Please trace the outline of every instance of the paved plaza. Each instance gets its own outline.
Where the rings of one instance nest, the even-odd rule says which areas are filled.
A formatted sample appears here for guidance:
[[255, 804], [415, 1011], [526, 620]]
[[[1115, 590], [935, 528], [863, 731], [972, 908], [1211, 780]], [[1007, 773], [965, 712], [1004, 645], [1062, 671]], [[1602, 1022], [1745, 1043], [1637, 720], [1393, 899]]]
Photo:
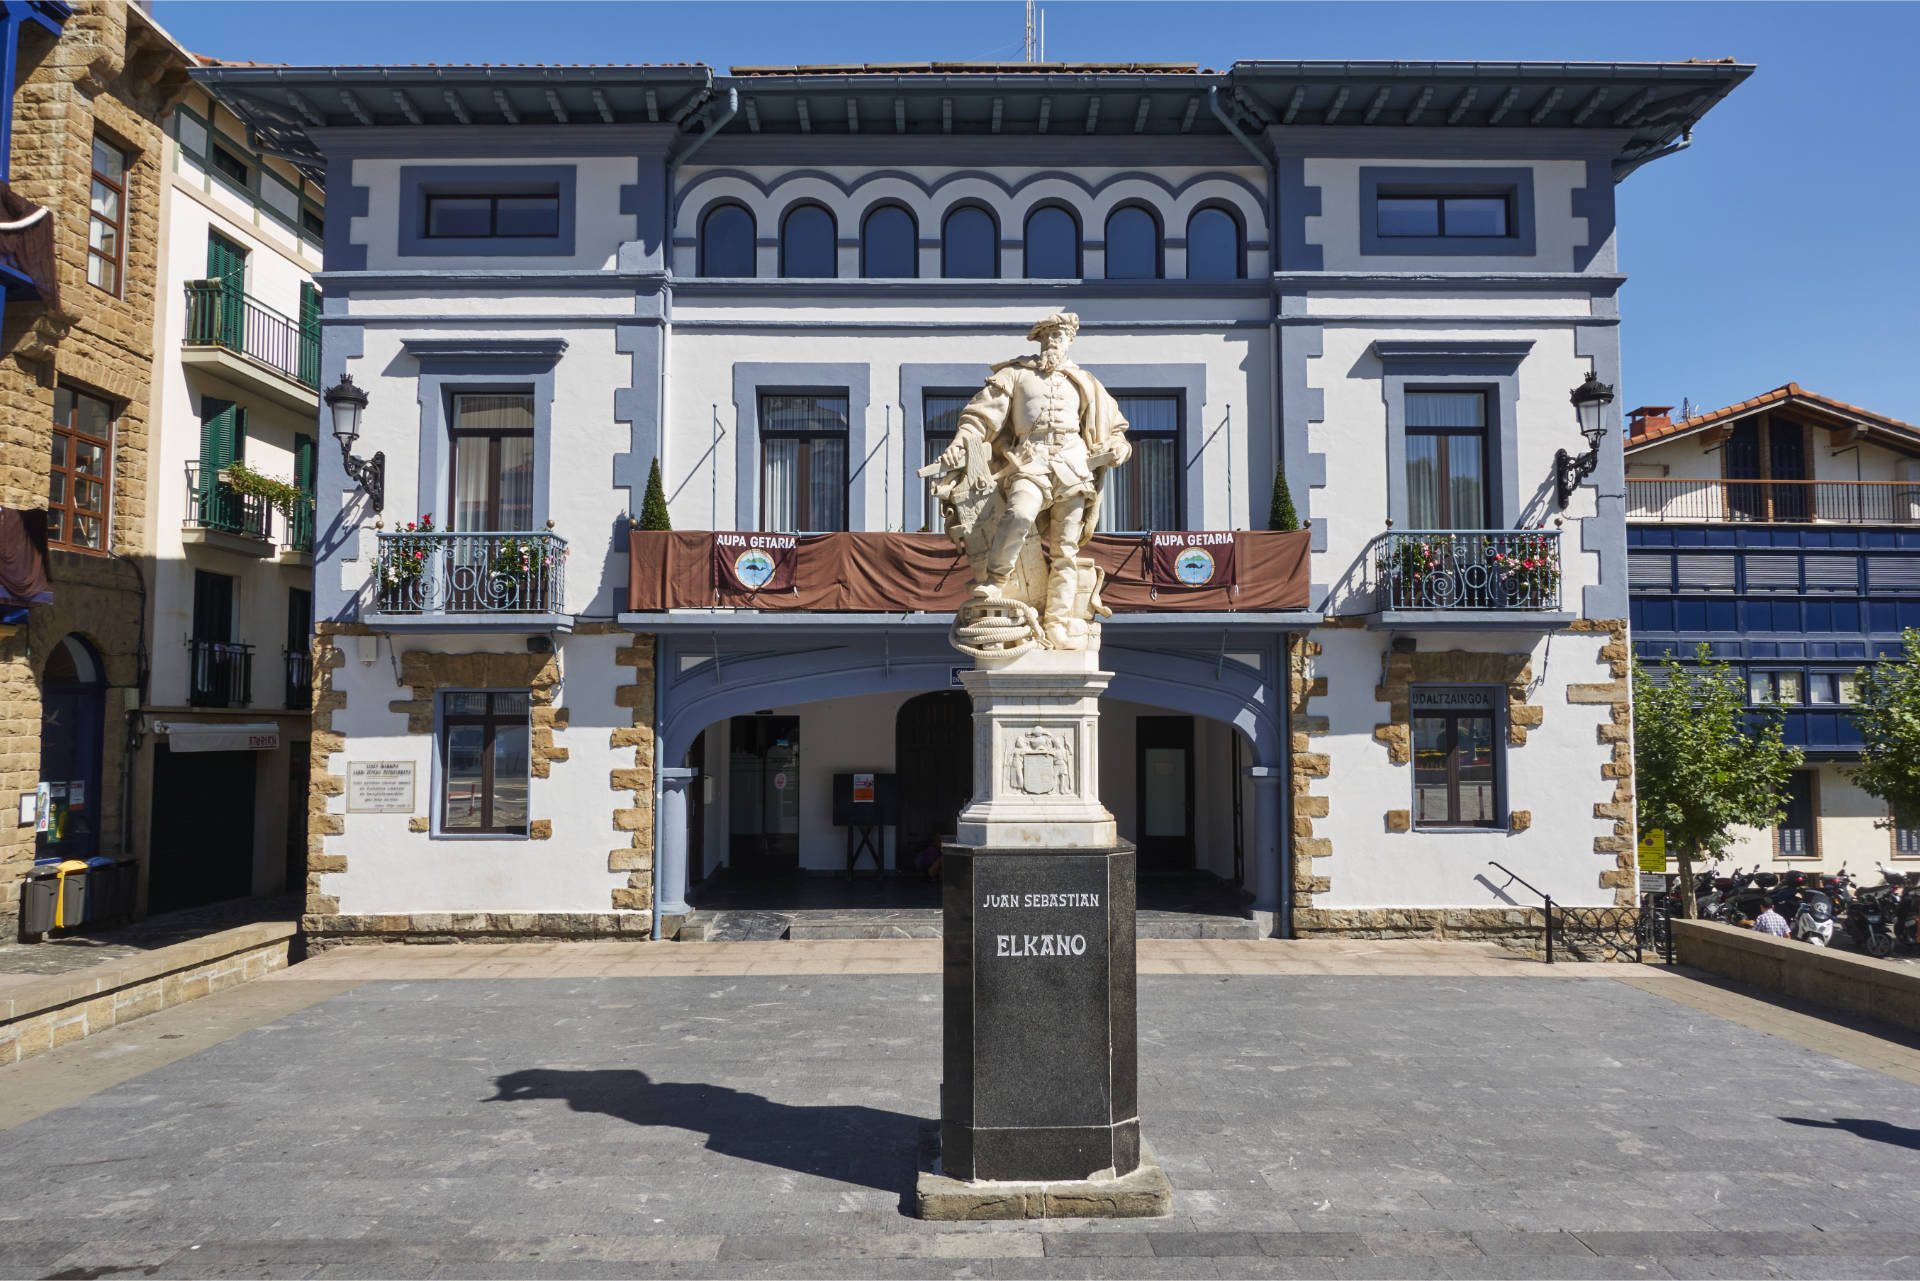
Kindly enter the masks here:
[[181, 1276], [1284, 1276], [1399, 1277], [1920, 1276], [1920, 1051], [1867, 1025], [1833, 1023], [1653, 967], [1541, 966], [1468, 945], [1143, 944], [1139, 995], [1144, 1131], [1176, 1185], [1174, 1216], [1152, 1221], [929, 1225], [908, 1217], [918, 1141], [939, 1107], [937, 943], [348, 948], [0, 1071], [0, 1275], [36, 1277]]

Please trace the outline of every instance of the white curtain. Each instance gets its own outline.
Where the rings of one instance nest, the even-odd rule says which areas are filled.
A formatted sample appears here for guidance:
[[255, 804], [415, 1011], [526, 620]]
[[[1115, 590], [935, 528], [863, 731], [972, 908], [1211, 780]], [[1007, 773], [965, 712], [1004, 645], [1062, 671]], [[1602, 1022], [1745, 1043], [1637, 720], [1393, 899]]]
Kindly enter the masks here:
[[797, 530], [798, 510], [798, 472], [799, 450], [803, 442], [797, 438], [769, 436], [763, 440], [763, 464], [764, 526], [768, 531], [791, 532]]

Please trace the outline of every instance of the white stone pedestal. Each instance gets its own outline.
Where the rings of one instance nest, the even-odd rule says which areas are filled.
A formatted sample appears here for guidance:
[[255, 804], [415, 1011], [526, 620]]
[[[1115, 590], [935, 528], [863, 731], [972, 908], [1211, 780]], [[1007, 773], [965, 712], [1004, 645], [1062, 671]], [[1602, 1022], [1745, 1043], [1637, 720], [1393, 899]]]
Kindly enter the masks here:
[[1000, 850], [1109, 850], [1117, 844], [1116, 820], [1098, 801], [1098, 703], [1112, 675], [1099, 669], [1098, 649], [1079, 651], [1034, 649], [1001, 663], [982, 658], [974, 670], [960, 673], [972, 701], [975, 737], [973, 799], [959, 815], [955, 840], [961, 846]]

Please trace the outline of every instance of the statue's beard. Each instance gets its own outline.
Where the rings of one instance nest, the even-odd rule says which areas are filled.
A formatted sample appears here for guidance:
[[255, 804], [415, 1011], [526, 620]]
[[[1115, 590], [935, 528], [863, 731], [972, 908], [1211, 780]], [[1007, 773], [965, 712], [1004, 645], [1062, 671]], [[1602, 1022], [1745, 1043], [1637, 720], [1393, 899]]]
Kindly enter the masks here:
[[1058, 348], [1042, 349], [1038, 359], [1039, 370], [1044, 374], [1050, 374], [1057, 371], [1067, 363], [1067, 354], [1065, 350]]

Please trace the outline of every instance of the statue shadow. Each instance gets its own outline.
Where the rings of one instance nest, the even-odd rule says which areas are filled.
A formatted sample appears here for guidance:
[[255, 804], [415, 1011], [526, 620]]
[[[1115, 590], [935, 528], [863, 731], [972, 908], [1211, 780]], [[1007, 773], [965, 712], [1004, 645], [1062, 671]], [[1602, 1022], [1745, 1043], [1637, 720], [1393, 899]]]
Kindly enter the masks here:
[[497, 1076], [497, 1094], [485, 1102], [564, 1101], [573, 1112], [596, 1112], [636, 1126], [677, 1128], [707, 1135], [707, 1150], [782, 1169], [900, 1194], [904, 1203], [912, 1196], [921, 1118], [859, 1105], [800, 1106], [778, 1103], [756, 1094], [707, 1083], [656, 1082], [642, 1071], [630, 1069], [526, 1069]]
[[1848, 1132], [1859, 1138], [1914, 1150], [1920, 1150], [1920, 1128], [1907, 1127], [1876, 1119], [1862, 1118], [1837, 1118], [1827, 1121], [1801, 1117], [1784, 1116], [1780, 1119], [1791, 1124], [1812, 1128], [1829, 1129]]

